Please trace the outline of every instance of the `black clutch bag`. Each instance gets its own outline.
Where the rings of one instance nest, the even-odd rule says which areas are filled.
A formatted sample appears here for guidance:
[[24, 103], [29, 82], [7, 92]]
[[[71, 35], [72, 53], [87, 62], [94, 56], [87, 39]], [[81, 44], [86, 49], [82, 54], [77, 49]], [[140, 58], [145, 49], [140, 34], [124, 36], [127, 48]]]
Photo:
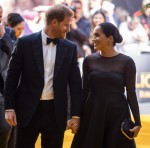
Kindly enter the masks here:
[[131, 140], [132, 140], [133, 135], [134, 137], [134, 132], [130, 132], [130, 128], [131, 130], [135, 125], [133, 121], [129, 118], [127, 118], [122, 122], [121, 127], [121, 131], [125, 137]]

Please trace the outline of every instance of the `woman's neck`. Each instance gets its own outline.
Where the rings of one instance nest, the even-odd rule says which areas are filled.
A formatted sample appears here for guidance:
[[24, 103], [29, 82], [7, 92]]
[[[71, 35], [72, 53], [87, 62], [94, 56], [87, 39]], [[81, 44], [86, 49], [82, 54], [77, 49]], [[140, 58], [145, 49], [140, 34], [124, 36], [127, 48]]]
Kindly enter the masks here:
[[105, 57], [110, 57], [115, 56], [120, 52], [117, 51], [113, 48], [106, 48], [105, 50], [101, 50], [100, 53], [101, 55]]

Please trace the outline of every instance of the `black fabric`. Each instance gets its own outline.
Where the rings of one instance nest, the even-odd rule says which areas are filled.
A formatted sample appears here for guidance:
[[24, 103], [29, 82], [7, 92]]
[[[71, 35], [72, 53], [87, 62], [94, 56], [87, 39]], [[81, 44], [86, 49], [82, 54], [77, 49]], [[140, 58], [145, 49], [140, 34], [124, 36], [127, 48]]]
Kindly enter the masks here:
[[130, 118], [127, 118], [122, 122], [121, 127], [122, 132], [126, 134], [129, 138], [132, 138], [134, 136], [134, 132], [130, 132], [130, 129], [134, 128], [135, 124], [134, 123]]
[[51, 42], [56, 45], [58, 41], [58, 39], [56, 37], [55, 39], [47, 38], [47, 45], [51, 43]]
[[[4, 83], [6, 76], [9, 60], [11, 53], [13, 49], [13, 45], [15, 44], [16, 39], [15, 32], [12, 28], [6, 27], [5, 28], [5, 33], [1, 39], [0, 40], [0, 93], [1, 93], [0, 95], [4, 95], [3, 92], [4, 87]], [[5, 119], [4, 102], [4, 98], [2, 97], [0, 97], [0, 148], [14, 148], [15, 146], [15, 140], [14, 142], [15, 137], [15, 133], [12, 127], [9, 125], [8, 124]]]
[[2, 76], [0, 72], [0, 92], [3, 96], [3, 94], [4, 82]]
[[[135, 92], [135, 73], [136, 75], [135, 65], [132, 59], [129, 57], [120, 53], [116, 56], [112, 57], [102, 57], [98, 52], [92, 55], [85, 58], [83, 65], [83, 105], [84, 103], [83, 111], [81, 117], [81, 122], [79, 130], [75, 136], [73, 141], [72, 148], [92, 148], [90, 147], [97, 148], [135, 148], [134, 140], [132, 141], [127, 139], [121, 132], [121, 124], [125, 118], [130, 118], [130, 113], [128, 105], [129, 104], [133, 114], [136, 124], [137, 125], [141, 125], [140, 121], [138, 104]], [[125, 86], [127, 91], [127, 98], [125, 95]]]
[[45, 101], [40, 101], [40, 102], [36, 111], [34, 115], [32, 120], [28, 126], [24, 128], [20, 127], [17, 127], [17, 139], [16, 148], [34, 148], [35, 143], [38, 137], [39, 133], [41, 133], [41, 147], [44, 148], [62, 148], [64, 132], [60, 132], [57, 126], [54, 113], [54, 100], [43, 100]]
[[[8, 143], [10, 133], [11, 129], [11, 126], [7, 123], [5, 119], [4, 104], [4, 98], [0, 96], [0, 148], [6, 148], [6, 147]], [[12, 148], [14, 148], [13, 145]]]
[[3, 37], [2, 38], [1, 40], [0, 38], [0, 50], [1, 50], [7, 54], [8, 58], [10, 58], [12, 50], [13, 50], [13, 46], [16, 40], [17, 40], [15, 35], [15, 31], [11, 28], [7, 27], [5, 27], [5, 33]]
[[[16, 40], [15, 32], [12, 28], [6, 27], [5, 28], [5, 32], [4, 36], [0, 39], [0, 92], [3, 96], [4, 82], [5, 79], [4, 74], [2, 74], [4, 70], [5, 71], [6, 70], [8, 66], [8, 62], [11, 55], [12, 49], [13, 51], [13, 46]], [[6, 61], [5, 56], [7, 56], [7, 60]]]

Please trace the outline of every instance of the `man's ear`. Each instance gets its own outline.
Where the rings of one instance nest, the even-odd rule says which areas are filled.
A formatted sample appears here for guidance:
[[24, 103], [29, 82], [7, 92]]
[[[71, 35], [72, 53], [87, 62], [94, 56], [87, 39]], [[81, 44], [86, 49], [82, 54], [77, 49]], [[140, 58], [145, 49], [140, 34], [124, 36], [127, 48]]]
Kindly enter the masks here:
[[52, 25], [57, 25], [58, 23], [59, 22], [55, 19], [54, 18], [51, 22]]

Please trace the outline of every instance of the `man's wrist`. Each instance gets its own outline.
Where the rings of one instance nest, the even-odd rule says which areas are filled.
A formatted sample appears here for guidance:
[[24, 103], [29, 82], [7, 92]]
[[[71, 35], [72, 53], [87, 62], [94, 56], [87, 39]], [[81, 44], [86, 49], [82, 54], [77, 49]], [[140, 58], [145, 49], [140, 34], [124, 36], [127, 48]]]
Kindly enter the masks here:
[[14, 113], [14, 109], [6, 109], [5, 112], [13, 111]]

